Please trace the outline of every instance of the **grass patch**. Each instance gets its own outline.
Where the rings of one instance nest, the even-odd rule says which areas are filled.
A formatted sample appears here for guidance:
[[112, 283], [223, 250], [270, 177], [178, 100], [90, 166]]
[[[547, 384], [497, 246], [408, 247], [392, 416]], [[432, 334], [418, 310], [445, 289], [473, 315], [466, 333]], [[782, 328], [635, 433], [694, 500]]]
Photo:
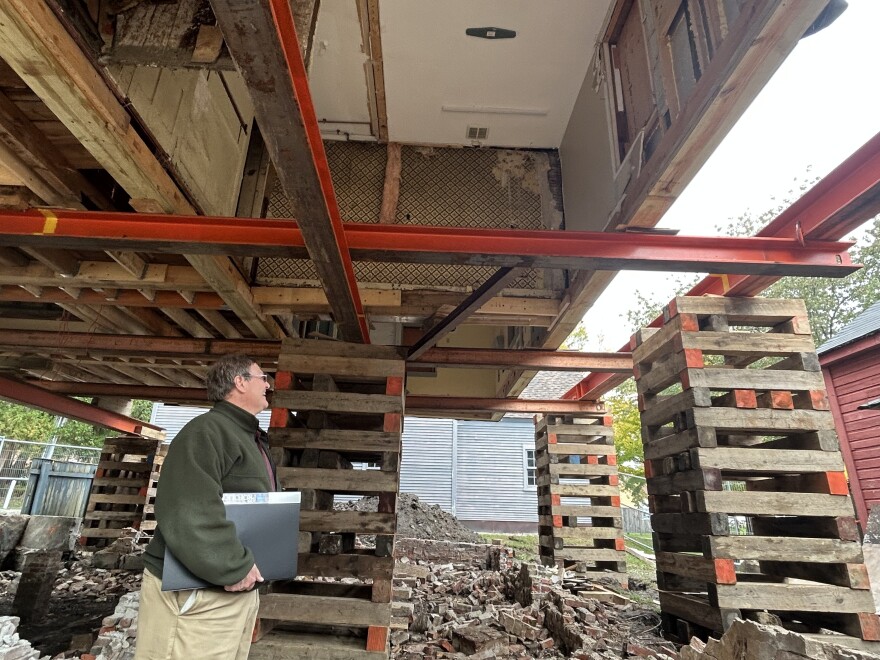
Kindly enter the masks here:
[[538, 556], [538, 536], [533, 534], [511, 534], [479, 533], [486, 543], [492, 543], [493, 540], [499, 539], [503, 545], [514, 550], [517, 558], [524, 561], [529, 562], [535, 561]]

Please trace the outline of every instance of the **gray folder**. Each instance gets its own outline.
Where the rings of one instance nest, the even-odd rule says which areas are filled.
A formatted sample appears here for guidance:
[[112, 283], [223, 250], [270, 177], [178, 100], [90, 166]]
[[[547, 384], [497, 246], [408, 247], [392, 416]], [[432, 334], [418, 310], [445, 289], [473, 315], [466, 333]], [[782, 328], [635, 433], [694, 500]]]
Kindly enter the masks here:
[[[266, 581], [295, 578], [297, 571], [300, 493], [235, 493], [224, 495], [227, 519], [235, 524], [237, 535], [242, 544], [251, 550], [258, 568]], [[162, 579], [162, 591], [195, 589], [214, 586], [191, 573], [173, 554], [166, 546]]]

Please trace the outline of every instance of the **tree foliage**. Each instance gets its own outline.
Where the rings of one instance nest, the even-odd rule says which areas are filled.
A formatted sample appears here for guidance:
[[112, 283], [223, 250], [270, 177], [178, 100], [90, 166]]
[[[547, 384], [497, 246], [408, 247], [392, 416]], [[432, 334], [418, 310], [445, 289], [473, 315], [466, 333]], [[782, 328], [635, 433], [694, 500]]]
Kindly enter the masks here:
[[[104, 439], [113, 433], [104, 428], [77, 421], [60, 418], [42, 411], [6, 402], [0, 400], [0, 436], [12, 439], [40, 442], [48, 442], [55, 438], [57, 443], [81, 446], [102, 446]], [[134, 400], [130, 416], [143, 421], [148, 421], [152, 410], [152, 401]]]

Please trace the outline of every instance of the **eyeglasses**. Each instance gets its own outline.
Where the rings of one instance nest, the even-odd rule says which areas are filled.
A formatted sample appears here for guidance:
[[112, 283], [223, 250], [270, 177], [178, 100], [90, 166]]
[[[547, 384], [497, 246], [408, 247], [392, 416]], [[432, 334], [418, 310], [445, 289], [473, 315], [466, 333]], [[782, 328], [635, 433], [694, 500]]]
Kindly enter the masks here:
[[251, 374], [247, 373], [249, 374], [242, 374], [242, 377], [247, 379], [258, 378], [263, 380], [264, 382], [268, 383], [269, 377], [267, 374], [261, 374], [257, 375]]

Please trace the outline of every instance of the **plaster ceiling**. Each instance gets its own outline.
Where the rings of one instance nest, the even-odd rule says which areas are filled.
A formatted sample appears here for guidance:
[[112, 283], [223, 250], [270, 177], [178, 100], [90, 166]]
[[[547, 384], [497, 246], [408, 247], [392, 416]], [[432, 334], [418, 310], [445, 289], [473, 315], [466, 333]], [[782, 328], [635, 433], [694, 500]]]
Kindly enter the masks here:
[[[389, 140], [405, 143], [545, 148], [557, 148], [561, 141], [612, 0], [443, 0], [380, 0], [380, 19], [389, 134]], [[330, 119], [321, 126], [326, 137], [369, 137], [371, 85], [356, 2], [321, 2], [313, 49], [310, 75], [318, 118]], [[465, 35], [465, 29], [473, 27], [497, 27], [517, 31], [514, 39], [484, 39]], [[468, 127], [487, 127], [487, 138], [477, 141], [467, 138]]]

